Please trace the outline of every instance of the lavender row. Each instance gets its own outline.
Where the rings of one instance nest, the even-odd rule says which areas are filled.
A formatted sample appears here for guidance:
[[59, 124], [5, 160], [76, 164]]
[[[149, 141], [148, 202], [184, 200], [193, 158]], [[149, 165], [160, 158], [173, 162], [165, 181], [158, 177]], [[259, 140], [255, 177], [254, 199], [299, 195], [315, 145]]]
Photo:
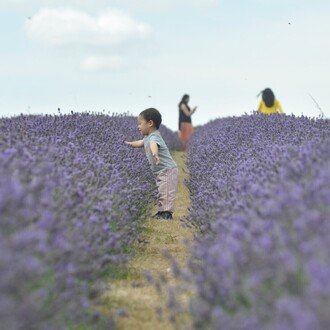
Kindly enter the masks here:
[[183, 273], [188, 283], [192, 284], [197, 293], [190, 301], [190, 310], [196, 329], [325, 329], [330, 327], [330, 258], [329, 254], [330, 248], [330, 126], [328, 120], [314, 120], [303, 117], [254, 115], [216, 120], [200, 128], [192, 138], [188, 154], [190, 174], [188, 185], [191, 195], [192, 204], [188, 221], [198, 229], [199, 233], [193, 248], [187, 272]]
[[[101, 321], [98, 313], [93, 312], [94, 298], [98, 295], [100, 284], [96, 287], [94, 283], [100, 283], [103, 276], [108, 275], [127, 262], [132, 244], [139, 234], [141, 223], [154, 195], [154, 183], [143, 152], [138, 153], [125, 145], [123, 141], [139, 138], [135, 118], [122, 116], [108, 116], [100, 114], [73, 114], [54, 116], [23, 116], [0, 120], [0, 227], [0, 321], [3, 328], [10, 329], [62, 329], [78, 323], [90, 323], [109, 328], [113, 326], [113, 320]], [[174, 132], [169, 144], [174, 143], [175, 137]]]
[[170, 129], [163, 125], [161, 125], [159, 129], [160, 132], [167, 145], [170, 150], [174, 150], [178, 151], [182, 149], [182, 147], [180, 141], [178, 137], [178, 134], [174, 132]]

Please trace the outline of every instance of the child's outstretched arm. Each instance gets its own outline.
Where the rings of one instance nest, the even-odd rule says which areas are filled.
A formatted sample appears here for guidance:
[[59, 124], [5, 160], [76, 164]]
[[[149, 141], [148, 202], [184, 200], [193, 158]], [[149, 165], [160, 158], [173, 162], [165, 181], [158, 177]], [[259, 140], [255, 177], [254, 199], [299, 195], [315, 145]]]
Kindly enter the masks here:
[[158, 153], [158, 146], [156, 142], [151, 142], [150, 145], [150, 149], [154, 160], [156, 165], [159, 165], [160, 163], [160, 161]]
[[144, 146], [144, 144], [143, 140], [136, 140], [138, 141], [134, 141], [128, 142], [130, 141], [125, 141], [126, 144], [131, 146], [135, 148], [140, 148]]

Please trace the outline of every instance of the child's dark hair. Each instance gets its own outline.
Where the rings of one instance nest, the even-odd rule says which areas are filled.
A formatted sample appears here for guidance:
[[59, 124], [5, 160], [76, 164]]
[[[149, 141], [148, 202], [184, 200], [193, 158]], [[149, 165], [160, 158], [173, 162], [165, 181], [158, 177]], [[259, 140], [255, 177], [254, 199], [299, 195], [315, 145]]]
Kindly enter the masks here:
[[267, 107], [273, 107], [275, 102], [275, 96], [273, 92], [270, 88], [266, 88], [266, 89], [262, 91], [262, 99], [265, 103]]
[[162, 117], [160, 113], [157, 109], [153, 108], [149, 108], [141, 112], [139, 116], [143, 117], [147, 122], [151, 120], [153, 121], [156, 128], [157, 129], [159, 129], [160, 126], [162, 121]]

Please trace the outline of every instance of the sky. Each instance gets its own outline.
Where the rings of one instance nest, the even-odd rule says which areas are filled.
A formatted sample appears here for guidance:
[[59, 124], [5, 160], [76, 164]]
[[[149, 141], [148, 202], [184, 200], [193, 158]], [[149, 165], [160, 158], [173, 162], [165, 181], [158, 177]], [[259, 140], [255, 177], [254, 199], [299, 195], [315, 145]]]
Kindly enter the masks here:
[[257, 94], [266, 87], [272, 88], [287, 114], [305, 115], [318, 118], [320, 112], [311, 97], [316, 100], [326, 117], [330, 118], [330, 0], [95, 0], [0, 0], [0, 116], [11, 116], [21, 114], [57, 113], [57, 108], [61, 108], [61, 112], [79, 111], [112, 112], [117, 113], [128, 112], [134, 115], [149, 107], [156, 107], [163, 114], [163, 123], [176, 131], [178, 122], [178, 103], [184, 93], [191, 95], [191, 106], [197, 105], [198, 109], [193, 118], [193, 125], [200, 125], [216, 118], [250, 113], [258, 107]]

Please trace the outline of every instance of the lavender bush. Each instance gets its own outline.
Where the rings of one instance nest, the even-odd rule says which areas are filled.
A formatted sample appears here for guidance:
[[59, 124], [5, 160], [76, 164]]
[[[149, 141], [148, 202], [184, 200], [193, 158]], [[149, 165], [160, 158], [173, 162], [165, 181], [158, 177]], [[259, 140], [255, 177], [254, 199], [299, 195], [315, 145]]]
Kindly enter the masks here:
[[99, 315], [92, 311], [91, 304], [99, 292], [94, 284], [106, 276], [107, 281], [116, 270], [128, 260], [132, 244], [139, 235], [141, 223], [154, 195], [154, 183], [143, 151], [133, 150], [124, 144], [124, 140], [138, 138], [136, 119], [131, 117], [87, 113], [55, 116], [24, 116], [0, 119], [0, 227], [0, 322], [3, 329], [62, 329], [78, 323], [86, 324], [92, 323], [101, 327], [112, 328], [113, 320], [99, 321]]
[[159, 129], [159, 130], [169, 149], [178, 151], [182, 149], [181, 144], [179, 140], [177, 132], [174, 132], [165, 126], [163, 125], [161, 125]]
[[193, 136], [188, 153], [190, 173], [189, 187], [192, 201], [188, 223], [198, 229], [199, 233], [193, 247], [187, 270], [174, 269], [177, 274], [181, 274], [197, 293], [190, 301], [190, 309], [195, 329], [326, 329], [330, 327], [330, 258], [329, 254], [330, 248], [330, 126], [328, 120], [316, 120], [300, 117], [275, 115], [267, 116], [257, 115], [215, 120], [199, 129]]

